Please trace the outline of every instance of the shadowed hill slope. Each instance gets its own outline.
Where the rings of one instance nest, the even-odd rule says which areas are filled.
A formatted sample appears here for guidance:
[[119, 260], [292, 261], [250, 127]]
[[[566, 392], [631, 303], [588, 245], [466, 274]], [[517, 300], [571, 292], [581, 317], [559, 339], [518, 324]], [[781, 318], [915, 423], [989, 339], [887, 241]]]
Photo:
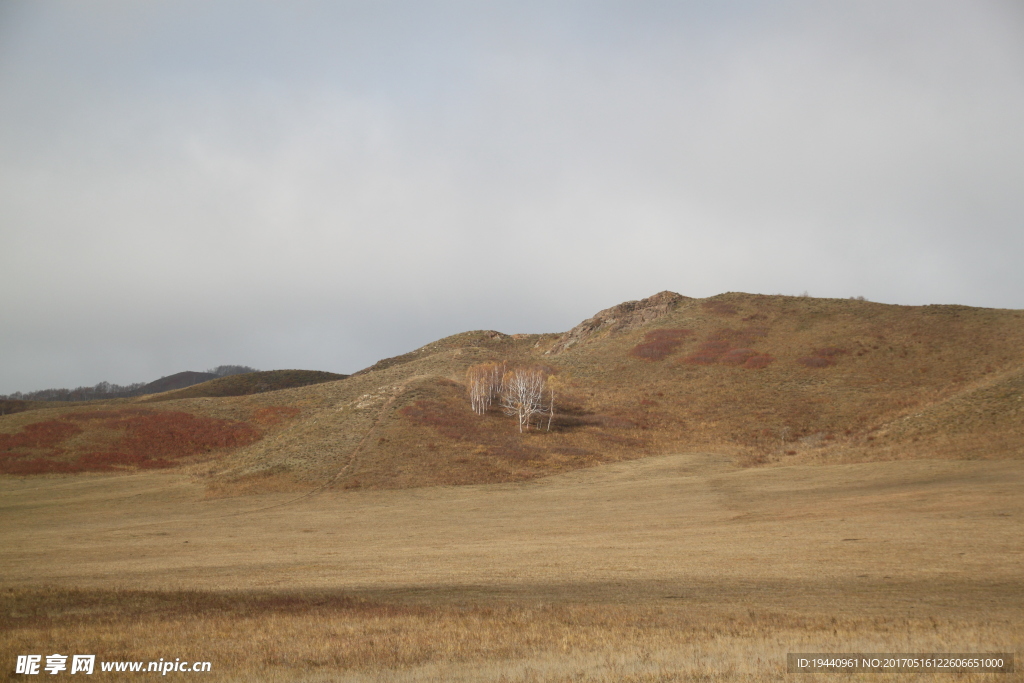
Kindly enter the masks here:
[[201, 383], [216, 379], [219, 375], [209, 372], [182, 371], [169, 376], [163, 377], [147, 384], [140, 390], [140, 394], [147, 395], [176, 390], [186, 388]]
[[348, 375], [320, 371], [298, 370], [275, 370], [236, 374], [210, 380], [181, 389], [145, 397], [142, 402], [156, 402], [188, 398], [240, 396], [306, 386], [345, 379]]
[[49, 402], [13, 399], [0, 399], [0, 416], [33, 410], [60, 404], [56, 402]]
[[[747, 466], [796, 463], [925, 458], [1024, 458], [1024, 311], [945, 306], [904, 307], [869, 302], [729, 293], [701, 300], [667, 292], [604, 310], [563, 335], [506, 335], [491, 331], [464, 332], [379, 363], [344, 380], [250, 396], [171, 397], [144, 409], [229, 421], [195, 430], [202, 434], [232, 433], [164, 461], [187, 465], [207, 480], [214, 494], [324, 487], [383, 488], [521, 480], [599, 463], [683, 451], [717, 452]], [[552, 431], [519, 434], [516, 423], [494, 407], [481, 417], [471, 411], [464, 384], [467, 368], [488, 361], [545, 365], [558, 378], [558, 399]], [[73, 458], [75, 444], [92, 432], [72, 433], [62, 423], [90, 423], [48, 410], [5, 417], [0, 424], [12, 458]], [[42, 421], [45, 412], [55, 435], [34, 440], [29, 421]], [[112, 443], [132, 431], [114, 421], [103, 427]]]

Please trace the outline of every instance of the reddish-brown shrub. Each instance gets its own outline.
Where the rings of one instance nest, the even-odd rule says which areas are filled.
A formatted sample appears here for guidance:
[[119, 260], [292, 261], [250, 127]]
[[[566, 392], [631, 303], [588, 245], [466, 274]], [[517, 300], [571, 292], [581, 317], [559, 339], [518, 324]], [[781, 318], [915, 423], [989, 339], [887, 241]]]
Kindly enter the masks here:
[[2, 458], [0, 462], [0, 473], [22, 475], [65, 473], [70, 473], [80, 471], [74, 464], [68, 462], [46, 458], [35, 458], [30, 460], [21, 458]]
[[731, 344], [725, 340], [709, 340], [700, 345], [696, 351], [685, 358], [683, 362], [696, 365], [709, 365], [717, 363], [720, 357], [730, 350]]
[[628, 352], [635, 357], [651, 361], [661, 361], [673, 352], [692, 334], [692, 330], [684, 329], [657, 329], [645, 334], [643, 341]]
[[477, 422], [460, 406], [456, 407], [437, 401], [425, 400], [417, 400], [411, 405], [404, 407], [398, 412], [416, 423], [433, 427], [443, 436], [459, 440], [469, 438], [478, 432]]
[[679, 342], [669, 341], [662, 341], [658, 341], [643, 343], [639, 344], [630, 350], [630, 355], [644, 360], [653, 361], [658, 361], [662, 360], [672, 353], [678, 346]]
[[161, 457], [174, 458], [210, 451], [216, 449], [244, 446], [260, 439], [260, 434], [254, 427], [242, 422], [196, 416], [185, 412], [166, 411], [105, 420], [105, 426], [114, 429], [124, 428], [125, 434], [117, 445], [119, 450], [141, 454], [149, 458]]
[[15, 434], [0, 434], [0, 453], [20, 448], [51, 448], [64, 440], [81, 432], [82, 427], [59, 420], [50, 420], [26, 425], [21, 431]]
[[798, 358], [797, 362], [802, 365], [809, 368], [825, 368], [834, 365], [838, 356], [849, 354], [849, 350], [837, 347], [825, 347], [814, 351], [812, 355]]
[[763, 369], [772, 363], [775, 359], [771, 355], [764, 353], [759, 353], [759, 354], [752, 356], [746, 360], [742, 367], [746, 369]]
[[741, 366], [745, 364], [747, 360], [754, 356], [758, 355], [757, 351], [747, 348], [731, 349], [720, 357], [720, 362], [729, 365]]
[[[149, 469], [171, 467], [174, 459], [216, 449], [247, 445], [260, 438], [260, 434], [254, 427], [242, 422], [202, 417], [182, 412], [157, 412], [141, 409], [101, 410], [67, 414], [60, 419], [27, 425], [19, 434], [0, 436], [0, 472], [15, 474], [65, 473], [88, 471], [107, 471], [129, 467]], [[108, 429], [123, 431], [123, 436], [114, 444], [111, 451], [85, 453], [72, 460], [57, 450], [30, 460], [11, 452], [11, 448], [52, 448], [64, 440], [84, 431], [81, 422], [93, 421]]]
[[0, 473], [27, 475], [33, 474], [74, 473], [89, 471], [111, 471], [133, 467], [151, 469], [172, 467], [174, 462], [161, 458], [149, 459], [142, 456], [115, 452], [96, 452], [83, 455], [72, 461], [49, 458], [19, 459], [14, 458], [0, 459]]
[[774, 358], [749, 347], [756, 338], [765, 336], [768, 329], [761, 327], [750, 327], [739, 330], [722, 328], [709, 334], [706, 340], [694, 351], [682, 361], [694, 365], [712, 365], [718, 363], [751, 369], [760, 369], [773, 362]]

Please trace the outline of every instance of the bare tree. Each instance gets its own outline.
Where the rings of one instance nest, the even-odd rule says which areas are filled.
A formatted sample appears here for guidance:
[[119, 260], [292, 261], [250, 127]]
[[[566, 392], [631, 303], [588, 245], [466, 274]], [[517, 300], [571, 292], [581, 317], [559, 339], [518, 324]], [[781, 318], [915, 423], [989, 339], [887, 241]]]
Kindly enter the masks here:
[[[548, 373], [541, 367], [515, 368], [506, 372], [502, 380], [500, 396], [502, 408], [507, 415], [517, 417], [520, 431], [529, 430], [532, 419], [553, 414], [554, 397], [547, 385]], [[548, 431], [551, 422], [548, 418]]]
[[472, 366], [467, 371], [467, 382], [472, 408], [476, 413], [482, 415], [488, 410], [493, 401], [501, 392], [502, 379], [505, 374], [506, 363], [489, 362]]
[[547, 431], [550, 431], [554, 412], [555, 390], [550, 375], [552, 369], [539, 365], [507, 369], [507, 362], [490, 362], [471, 366], [466, 372], [467, 386], [472, 408], [478, 415], [484, 415], [497, 397], [505, 414], [517, 417], [520, 432], [528, 430], [534, 421], [538, 430], [543, 424], [543, 416], [547, 416]]
[[549, 400], [547, 412], [548, 418], [546, 431], [550, 431], [554, 413], [556, 380], [557, 378], [549, 376], [546, 383], [549, 396]]

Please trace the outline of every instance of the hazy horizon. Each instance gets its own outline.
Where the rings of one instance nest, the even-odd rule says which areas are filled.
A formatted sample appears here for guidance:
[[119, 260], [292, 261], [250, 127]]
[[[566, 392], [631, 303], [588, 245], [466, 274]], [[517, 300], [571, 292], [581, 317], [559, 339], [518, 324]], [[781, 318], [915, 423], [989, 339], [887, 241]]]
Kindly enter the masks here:
[[700, 298], [728, 291], [868, 299], [885, 303], [1024, 308], [1024, 125], [1024, 9], [1014, 2], [867, 2], [845, 7], [806, 2], [619, 3], [298, 2], [76, 2], [44, 0], [0, 5], [0, 285], [0, 394], [110, 382], [127, 384], [228, 363], [267, 369], [299, 368], [348, 373], [450, 334], [475, 329], [527, 332], [561, 332], [606, 307], [666, 290]]

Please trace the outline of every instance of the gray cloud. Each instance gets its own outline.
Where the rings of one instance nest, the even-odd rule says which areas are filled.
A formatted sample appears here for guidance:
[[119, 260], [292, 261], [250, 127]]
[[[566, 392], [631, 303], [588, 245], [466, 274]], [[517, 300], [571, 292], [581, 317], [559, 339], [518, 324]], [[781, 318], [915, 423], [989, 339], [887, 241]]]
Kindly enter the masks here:
[[0, 15], [0, 280], [5, 296], [0, 303], [0, 393], [108, 380], [124, 383], [224, 363], [350, 371], [462, 329], [558, 332], [605, 306], [667, 289], [701, 297], [729, 290], [851, 296], [902, 304], [945, 303], [1021, 308], [1024, 158], [1024, 19], [1012, 2], [877, 2], [834, 7], [815, 3], [406, 3], [38, 3], [8, 4]]

